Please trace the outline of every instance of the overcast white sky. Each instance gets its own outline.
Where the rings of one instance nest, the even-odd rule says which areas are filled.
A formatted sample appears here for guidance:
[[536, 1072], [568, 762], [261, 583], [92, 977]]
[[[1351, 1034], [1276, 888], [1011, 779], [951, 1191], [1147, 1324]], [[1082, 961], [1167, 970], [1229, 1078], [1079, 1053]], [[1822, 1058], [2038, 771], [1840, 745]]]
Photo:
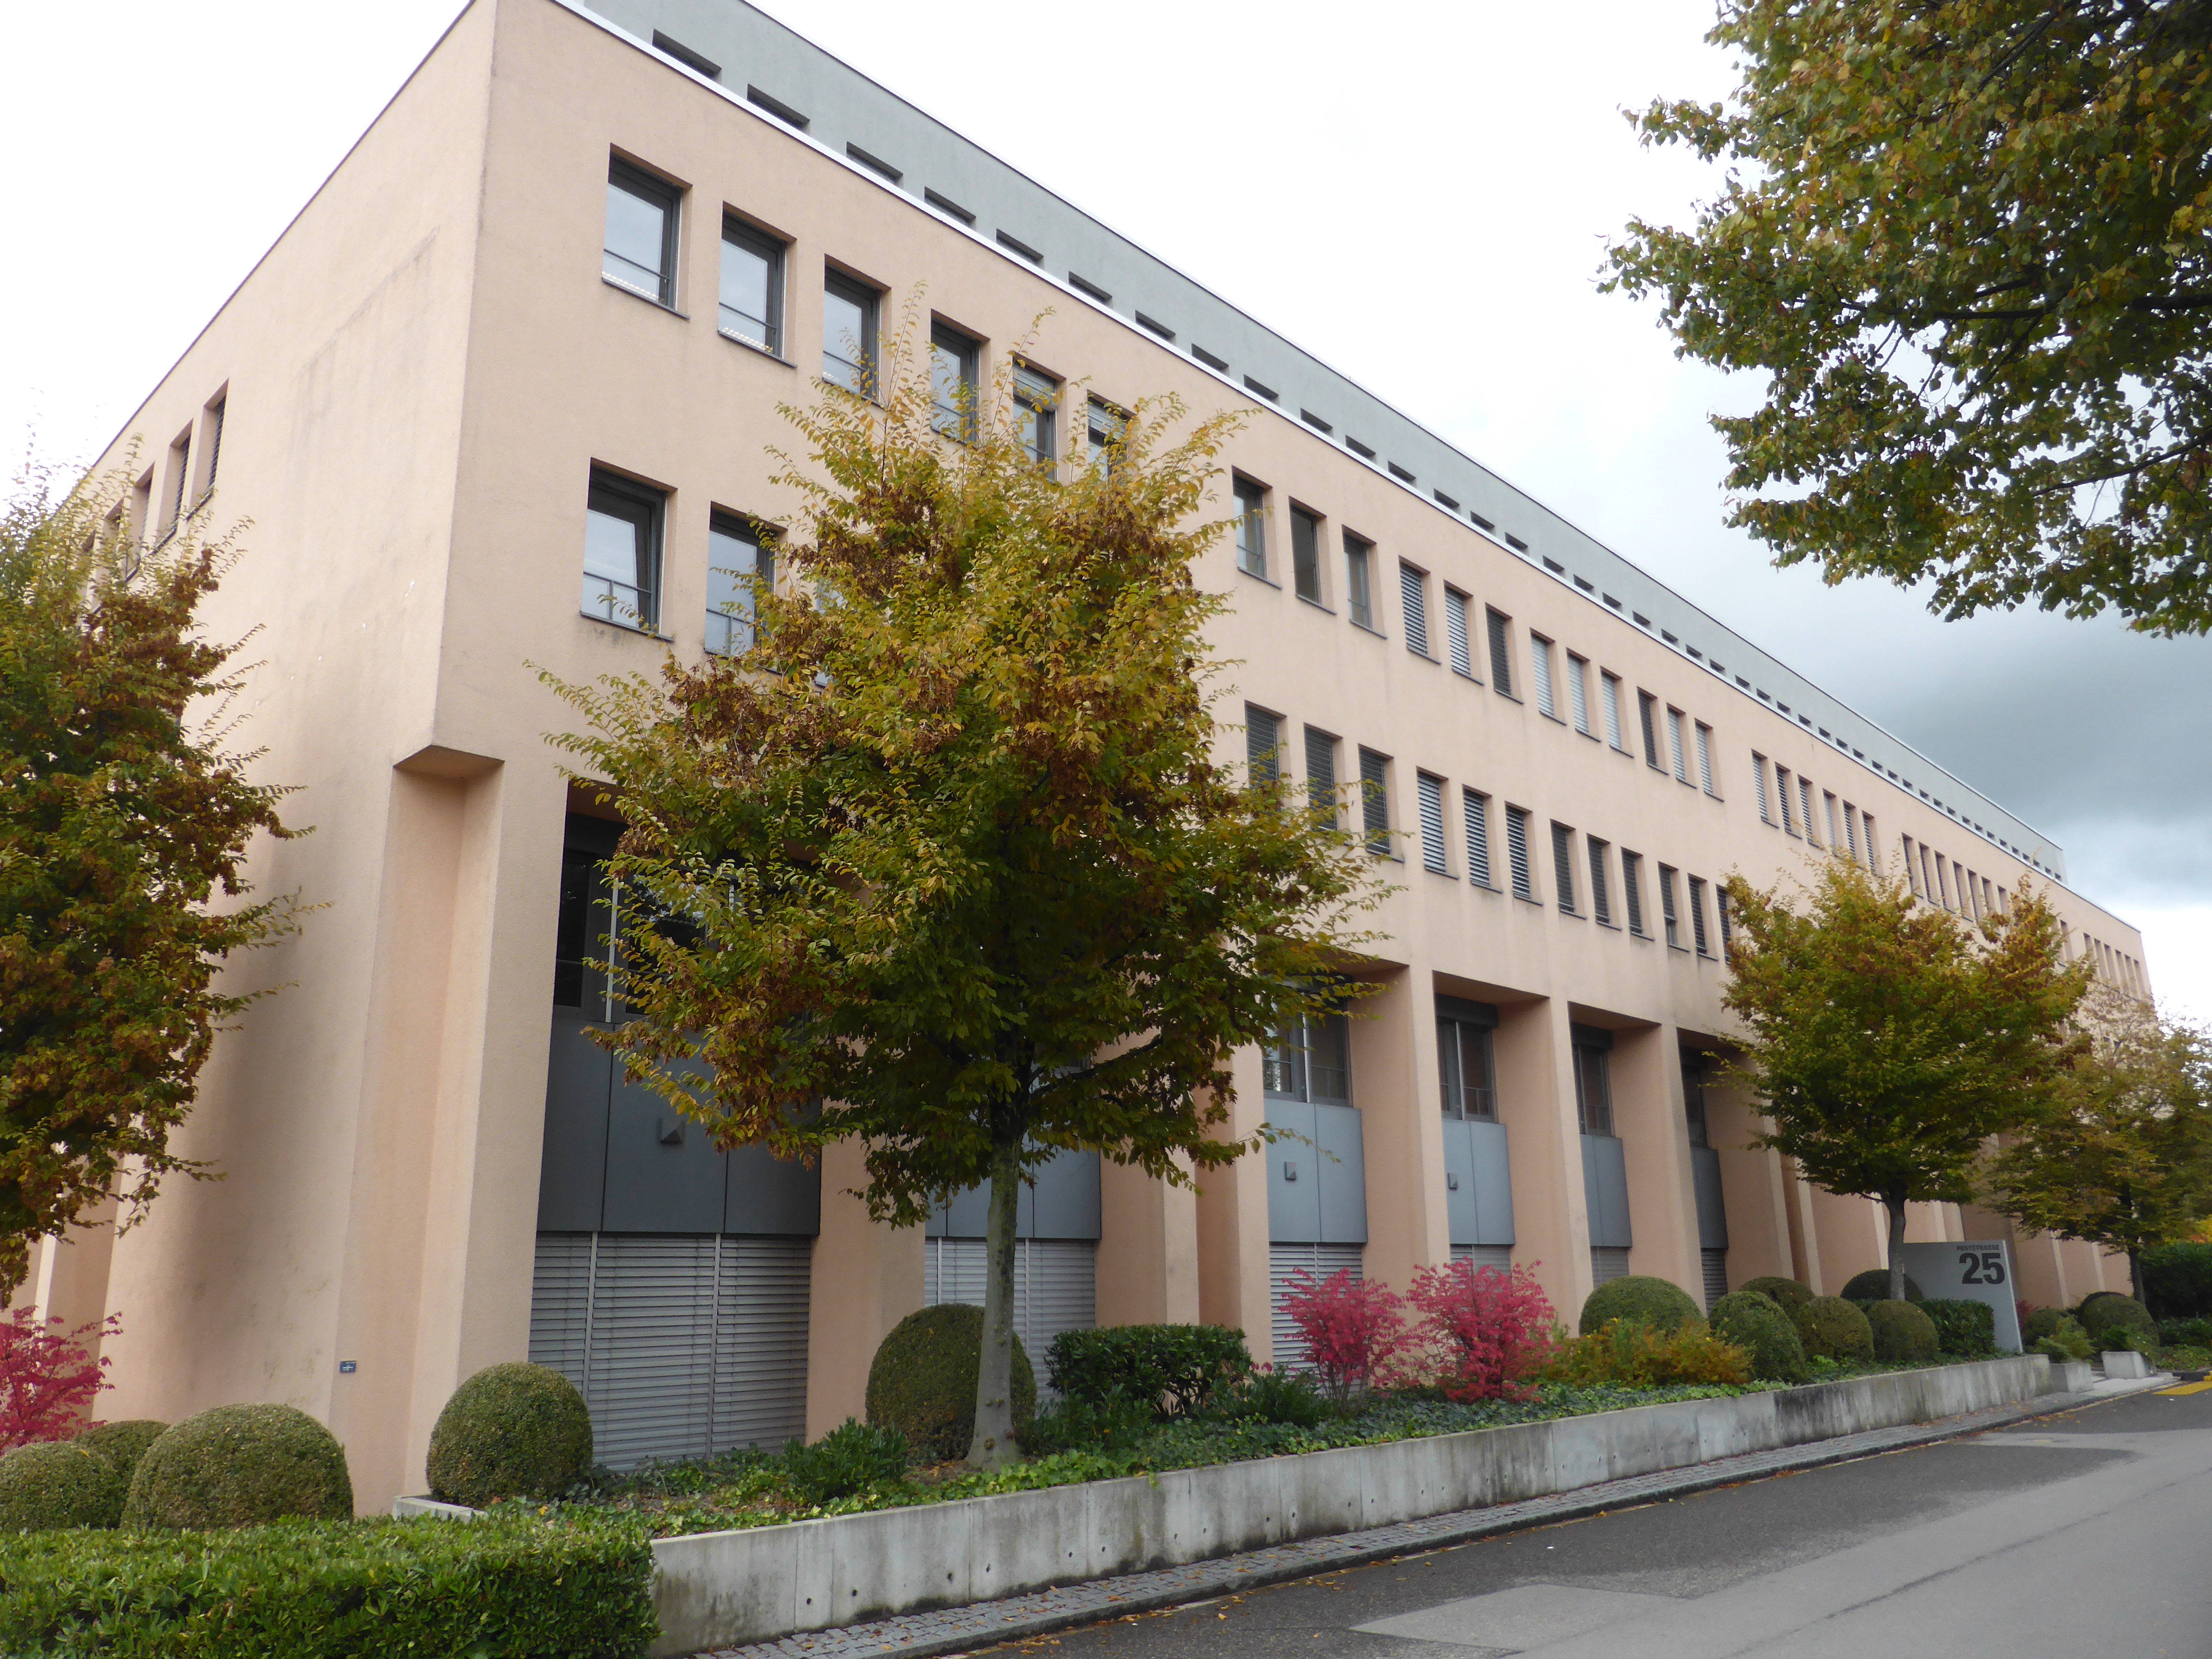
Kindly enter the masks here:
[[[1723, 96], [1728, 65], [1702, 41], [1711, 0], [1601, 0], [1566, 11], [1493, 0], [1267, 8], [1186, 0], [1121, 0], [1110, 12], [1000, 0], [927, 8], [884, 0], [770, 0], [767, 9], [1366, 384], [2062, 842], [2074, 885], [2144, 928], [2152, 975], [2165, 999], [2212, 1019], [2212, 642], [2142, 640], [2112, 624], [2016, 615], [1943, 625], [1898, 589], [1771, 571], [1758, 548], [1721, 527], [1723, 454], [1705, 416], [1749, 402], [1753, 390], [1677, 360], [1648, 312], [1595, 292], [1604, 243], [1632, 215], [1680, 221], [1711, 181], [1685, 159], [1640, 151], [1618, 110], [1662, 95]], [[0, 150], [46, 163], [15, 168], [9, 191], [18, 253], [0, 268], [0, 441], [64, 462], [96, 453], [375, 114], [457, 11], [459, 0], [392, 0], [347, 8], [261, 0], [107, 0], [100, 5], [11, 9], [0, 57]]]

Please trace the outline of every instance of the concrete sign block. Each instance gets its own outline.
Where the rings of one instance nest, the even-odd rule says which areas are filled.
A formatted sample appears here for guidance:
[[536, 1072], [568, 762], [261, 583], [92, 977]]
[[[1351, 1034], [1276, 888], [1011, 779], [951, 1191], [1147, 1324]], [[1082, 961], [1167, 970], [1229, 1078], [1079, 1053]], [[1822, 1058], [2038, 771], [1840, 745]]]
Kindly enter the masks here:
[[1932, 1243], [1907, 1243], [1899, 1251], [1905, 1273], [1929, 1299], [1979, 1301], [1991, 1307], [1994, 1314], [1996, 1346], [2000, 1352], [2019, 1352], [2023, 1347], [2016, 1304], [2018, 1295], [2008, 1243], [2001, 1240]]

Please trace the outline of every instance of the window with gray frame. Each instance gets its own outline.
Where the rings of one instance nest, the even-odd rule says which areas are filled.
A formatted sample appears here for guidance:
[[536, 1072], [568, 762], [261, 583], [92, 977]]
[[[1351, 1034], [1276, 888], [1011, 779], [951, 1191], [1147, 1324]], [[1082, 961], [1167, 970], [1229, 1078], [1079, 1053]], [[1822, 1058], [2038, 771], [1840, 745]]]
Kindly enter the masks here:
[[1650, 693], [1640, 690], [1638, 694], [1639, 717], [1645, 759], [1648, 766], [1655, 769], [1663, 770], [1664, 767], [1660, 752], [1656, 726], [1656, 699]]
[[1573, 832], [1570, 827], [1554, 822], [1550, 827], [1554, 862], [1555, 898], [1559, 909], [1566, 914], [1577, 914], [1575, 897], [1575, 877], [1572, 852]]
[[1620, 681], [1618, 676], [1604, 671], [1601, 678], [1607, 742], [1612, 749], [1626, 753], [1624, 738]]
[[[1609, 1080], [1609, 1042], [1602, 1048], [1595, 1037], [1584, 1037], [1580, 1028], [1575, 1028], [1571, 1045], [1579, 1129], [1582, 1134], [1612, 1138], [1615, 1133]], [[1599, 1034], [1609, 1039], [1610, 1033]]]
[[1772, 824], [1774, 820], [1771, 808], [1768, 788], [1766, 757], [1757, 751], [1753, 752], [1755, 789], [1759, 816], [1763, 822]]
[[1268, 578], [1265, 518], [1267, 488], [1240, 476], [1233, 480], [1233, 495], [1236, 506], [1235, 538], [1238, 568], [1263, 579]]
[[1622, 889], [1629, 932], [1638, 936], [1647, 937], [1642, 903], [1642, 854], [1624, 849], [1621, 854]]
[[1554, 719], [1558, 718], [1553, 673], [1553, 641], [1532, 632], [1528, 635], [1530, 658], [1536, 705], [1540, 714]]
[[1127, 414], [1101, 398], [1093, 396], [1088, 403], [1088, 454], [1091, 465], [1097, 470], [1111, 472], [1115, 455], [1123, 443], [1127, 421]]
[[1687, 878], [1688, 897], [1693, 939], [1696, 953], [1700, 956], [1711, 956], [1711, 951], [1707, 935], [1705, 897], [1706, 883], [1701, 878], [1693, 876]]
[[1443, 781], [1426, 773], [1417, 773], [1417, 790], [1424, 866], [1428, 872], [1449, 876], [1443, 822]]
[[1363, 804], [1363, 823], [1368, 851], [1386, 857], [1393, 854], [1388, 794], [1388, 757], [1362, 747], [1359, 750]]
[[1254, 787], [1272, 788], [1279, 782], [1280, 718], [1274, 714], [1248, 703], [1246, 707], [1248, 741], [1248, 762], [1249, 780]]
[[1801, 775], [1797, 780], [1804, 837], [1810, 844], [1820, 845], [1814, 816], [1812, 783]]
[[1788, 835], [1798, 836], [1792, 802], [1791, 775], [1789, 769], [1778, 764], [1774, 769], [1777, 793], [1779, 799], [1783, 828]]
[[1670, 707], [1666, 711], [1667, 727], [1672, 773], [1676, 781], [1686, 784], [1689, 783], [1683, 733], [1683, 716], [1680, 711]]
[[1446, 1119], [1495, 1121], [1498, 1116], [1492, 1033], [1488, 1024], [1455, 1016], [1440, 1007], [1437, 1019], [1443, 1115]]
[[659, 491], [594, 468], [589, 486], [580, 608], [586, 616], [649, 634], [657, 630], [661, 538], [665, 501]]
[[1472, 789], [1462, 790], [1462, 805], [1466, 830], [1469, 880], [1484, 887], [1494, 887], [1490, 862], [1488, 796]]
[[1682, 949], [1677, 912], [1675, 880], [1677, 871], [1663, 863], [1657, 866], [1657, 869], [1664, 936], [1668, 946]]
[[981, 349], [978, 341], [941, 322], [933, 324], [930, 343], [933, 427], [938, 433], [962, 442], [971, 441], [975, 428]]
[[603, 275], [611, 282], [666, 307], [675, 306], [679, 192], [675, 186], [615, 157], [610, 162], [603, 253]]
[[713, 654], [732, 657], [744, 653], [753, 644], [757, 595], [773, 584], [773, 550], [746, 520], [717, 510], [710, 519], [708, 538], [708, 592], [705, 632], [706, 648]]
[[1571, 652], [1565, 659], [1573, 726], [1577, 731], [1585, 735], [1594, 735], [1591, 726], [1588, 684], [1588, 661]]
[[1055, 380], [1026, 365], [1016, 364], [1012, 377], [1012, 396], [1019, 415], [1020, 438], [1025, 450], [1032, 461], [1043, 467], [1052, 466], [1057, 453], [1055, 425], [1061, 386]]
[[1375, 628], [1371, 590], [1372, 544], [1346, 531], [1343, 538], [1346, 574], [1346, 594], [1347, 611], [1352, 623], [1371, 630]]
[[1609, 843], [1592, 836], [1585, 836], [1589, 877], [1590, 915], [1601, 925], [1612, 926], [1612, 919], [1607, 859]]
[[1454, 672], [1471, 679], [1474, 678], [1472, 662], [1468, 618], [1469, 599], [1468, 595], [1448, 587], [1444, 591], [1449, 659], [1450, 666]]
[[1408, 650], [1425, 657], [1430, 654], [1427, 629], [1425, 573], [1401, 561], [1400, 566], [1403, 626]]
[[829, 383], [864, 397], [875, 396], [880, 296], [878, 290], [833, 270], [825, 276], [823, 376]]
[[717, 327], [724, 336], [755, 345], [774, 356], [782, 354], [781, 313], [785, 249], [782, 242], [730, 216], [725, 216]]
[[1338, 738], [1309, 726], [1304, 728], [1304, 746], [1309, 809], [1316, 823], [1324, 829], [1335, 830], [1339, 824], [1337, 767]]
[[1342, 1105], [1352, 1104], [1347, 1016], [1340, 1011], [1283, 1021], [1263, 1051], [1263, 1091], [1266, 1095], [1291, 1100]]
[[1319, 605], [1322, 600], [1319, 548], [1321, 544], [1321, 520], [1315, 514], [1293, 504], [1291, 512], [1294, 589], [1298, 597]]
[[1695, 724], [1695, 737], [1700, 785], [1705, 793], [1717, 798], [1712, 760], [1711, 728], [1702, 722]]
[[1516, 897], [1535, 902], [1537, 896], [1533, 882], [1533, 871], [1528, 839], [1528, 814], [1526, 810], [1509, 805], [1505, 809], [1510, 867], [1513, 893]]
[[1493, 610], [1486, 610], [1492, 684], [1502, 695], [1513, 696], [1508, 628], [1510, 618]]

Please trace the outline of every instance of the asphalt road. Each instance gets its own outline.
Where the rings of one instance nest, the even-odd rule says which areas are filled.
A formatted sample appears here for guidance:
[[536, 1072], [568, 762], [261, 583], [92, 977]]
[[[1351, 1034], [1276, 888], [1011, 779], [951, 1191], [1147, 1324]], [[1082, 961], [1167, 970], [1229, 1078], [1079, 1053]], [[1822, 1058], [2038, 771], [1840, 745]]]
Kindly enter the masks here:
[[2212, 1389], [2185, 1395], [2145, 1394], [1978, 1436], [1743, 1485], [1014, 1644], [994, 1651], [1119, 1659], [1306, 1656], [1310, 1659], [1695, 1659], [1780, 1655], [1794, 1659], [1977, 1659], [2099, 1655], [2121, 1659], [2212, 1659]]

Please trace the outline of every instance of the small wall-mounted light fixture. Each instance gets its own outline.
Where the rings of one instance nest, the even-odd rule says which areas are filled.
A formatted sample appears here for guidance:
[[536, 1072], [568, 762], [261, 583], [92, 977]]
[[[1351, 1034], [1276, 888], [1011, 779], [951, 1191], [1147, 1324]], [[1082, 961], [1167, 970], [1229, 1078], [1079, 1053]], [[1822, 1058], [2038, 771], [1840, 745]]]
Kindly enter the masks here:
[[1286, 1182], [1296, 1182], [1297, 1176], [1297, 1166], [1295, 1162], [1285, 1160], [1283, 1166], [1284, 1178]]
[[351, 1359], [343, 1359], [338, 1362], [338, 1370], [341, 1375], [354, 1375], [357, 1370], [357, 1362]]
[[685, 1127], [684, 1121], [680, 1117], [676, 1119], [662, 1118], [657, 1120], [657, 1133], [659, 1143], [665, 1146], [681, 1146], [684, 1140]]
[[1447, 1186], [1449, 1191], [1455, 1191], [1459, 1189], [1459, 1182], [1455, 1173], [1447, 1173]]

